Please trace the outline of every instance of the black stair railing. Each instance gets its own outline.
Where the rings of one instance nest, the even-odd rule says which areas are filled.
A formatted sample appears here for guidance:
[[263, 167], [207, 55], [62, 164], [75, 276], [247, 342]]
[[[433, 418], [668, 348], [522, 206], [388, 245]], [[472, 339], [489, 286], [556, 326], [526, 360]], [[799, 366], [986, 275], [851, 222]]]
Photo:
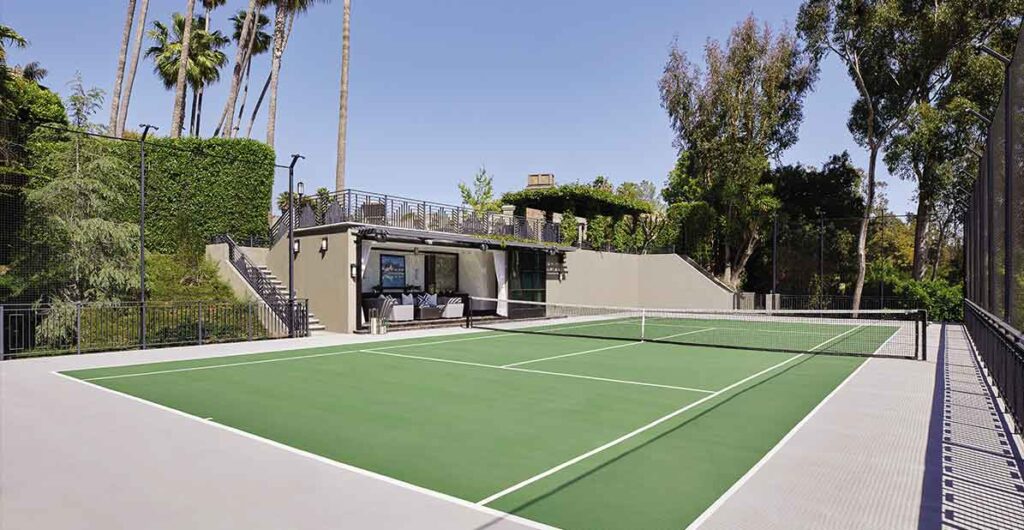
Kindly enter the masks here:
[[[217, 242], [225, 243], [228, 248], [228, 257], [229, 261], [235, 269], [257, 294], [272, 310], [277, 317], [290, 328], [294, 327], [295, 336], [305, 336], [308, 329], [308, 313], [305, 309], [298, 311], [293, 307], [289, 312], [288, 296], [281, 293], [279, 288], [262, 272], [259, 266], [248, 257], [227, 233], [216, 238]], [[293, 320], [290, 315], [294, 315], [294, 326], [292, 325]]]

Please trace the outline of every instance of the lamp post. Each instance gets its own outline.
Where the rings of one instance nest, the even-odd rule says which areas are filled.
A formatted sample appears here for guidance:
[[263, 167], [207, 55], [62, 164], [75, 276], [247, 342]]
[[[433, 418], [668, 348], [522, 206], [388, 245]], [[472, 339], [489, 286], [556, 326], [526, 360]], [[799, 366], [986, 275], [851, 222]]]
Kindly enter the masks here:
[[[295, 215], [296, 202], [294, 196], [294, 169], [299, 159], [305, 159], [301, 154], [293, 154], [292, 158], [288, 171], [288, 197], [289, 201], [288, 238], [288, 313], [289, 317], [288, 328], [288, 333], [289, 337], [294, 337], [294, 318], [295, 300], [294, 277], [294, 237]], [[299, 183], [300, 189], [304, 186]]]
[[145, 179], [146, 173], [145, 150], [145, 142], [150, 130], [159, 130], [155, 126], [147, 124], [139, 124], [143, 129], [139, 142], [140, 148], [140, 183], [139, 202], [140, 206], [139, 229], [139, 272], [140, 276], [139, 297], [140, 304], [139, 313], [139, 336], [141, 350], [146, 348], [146, 312], [145, 257], [144, 253], [145, 231]]

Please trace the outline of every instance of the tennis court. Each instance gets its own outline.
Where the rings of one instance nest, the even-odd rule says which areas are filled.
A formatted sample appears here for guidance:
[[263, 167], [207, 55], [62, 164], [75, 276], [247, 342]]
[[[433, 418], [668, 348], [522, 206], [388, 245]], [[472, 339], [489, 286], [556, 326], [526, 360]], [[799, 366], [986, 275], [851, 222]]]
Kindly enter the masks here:
[[[862, 314], [857, 320], [783, 315], [753, 319], [748, 315], [623, 314], [619, 310], [571, 314], [547, 305], [546, 318], [493, 324], [496, 329], [467, 334], [65, 372], [66, 375], [398, 480], [549, 525], [570, 528], [615, 527], [681, 527], [696, 519], [869, 356], [910, 351], [916, 323], [874, 319]], [[848, 352], [861, 355], [824, 355]]]

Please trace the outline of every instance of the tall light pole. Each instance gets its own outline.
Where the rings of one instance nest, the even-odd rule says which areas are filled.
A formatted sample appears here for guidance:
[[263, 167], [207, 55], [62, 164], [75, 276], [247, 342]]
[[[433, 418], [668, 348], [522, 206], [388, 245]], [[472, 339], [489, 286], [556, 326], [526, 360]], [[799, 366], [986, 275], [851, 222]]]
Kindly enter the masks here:
[[143, 129], [139, 142], [140, 148], [140, 184], [139, 201], [140, 206], [139, 229], [139, 272], [140, 276], [139, 297], [140, 304], [139, 315], [139, 327], [140, 345], [142, 349], [146, 349], [146, 309], [145, 256], [144, 252], [145, 232], [145, 180], [146, 172], [145, 149], [145, 142], [150, 130], [160, 130], [156, 127], [148, 124], [139, 124]]
[[289, 337], [294, 337], [294, 316], [295, 300], [294, 277], [294, 256], [295, 258], [294, 246], [295, 242], [294, 237], [295, 215], [296, 204], [294, 192], [294, 169], [299, 159], [304, 159], [303, 155], [293, 153], [291, 162], [289, 166], [288, 195], [289, 204], [288, 213], [289, 216], [288, 223], [288, 307], [289, 314], [288, 331]]

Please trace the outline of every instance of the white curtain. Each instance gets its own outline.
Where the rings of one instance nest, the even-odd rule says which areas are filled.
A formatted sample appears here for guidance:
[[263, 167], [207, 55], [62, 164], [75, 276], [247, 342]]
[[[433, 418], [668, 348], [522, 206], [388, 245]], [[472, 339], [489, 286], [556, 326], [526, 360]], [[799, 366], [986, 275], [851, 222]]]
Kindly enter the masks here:
[[372, 244], [364, 239], [361, 245], [360, 268], [359, 288], [362, 289], [362, 278], [365, 274], [368, 266]]
[[[507, 271], [507, 258], [506, 251], [495, 250], [491, 252], [494, 263], [495, 275], [497, 283], [497, 298], [500, 300], [507, 300], [508, 296]], [[500, 316], [508, 316], [507, 302], [499, 301], [497, 304], [497, 314]]]

